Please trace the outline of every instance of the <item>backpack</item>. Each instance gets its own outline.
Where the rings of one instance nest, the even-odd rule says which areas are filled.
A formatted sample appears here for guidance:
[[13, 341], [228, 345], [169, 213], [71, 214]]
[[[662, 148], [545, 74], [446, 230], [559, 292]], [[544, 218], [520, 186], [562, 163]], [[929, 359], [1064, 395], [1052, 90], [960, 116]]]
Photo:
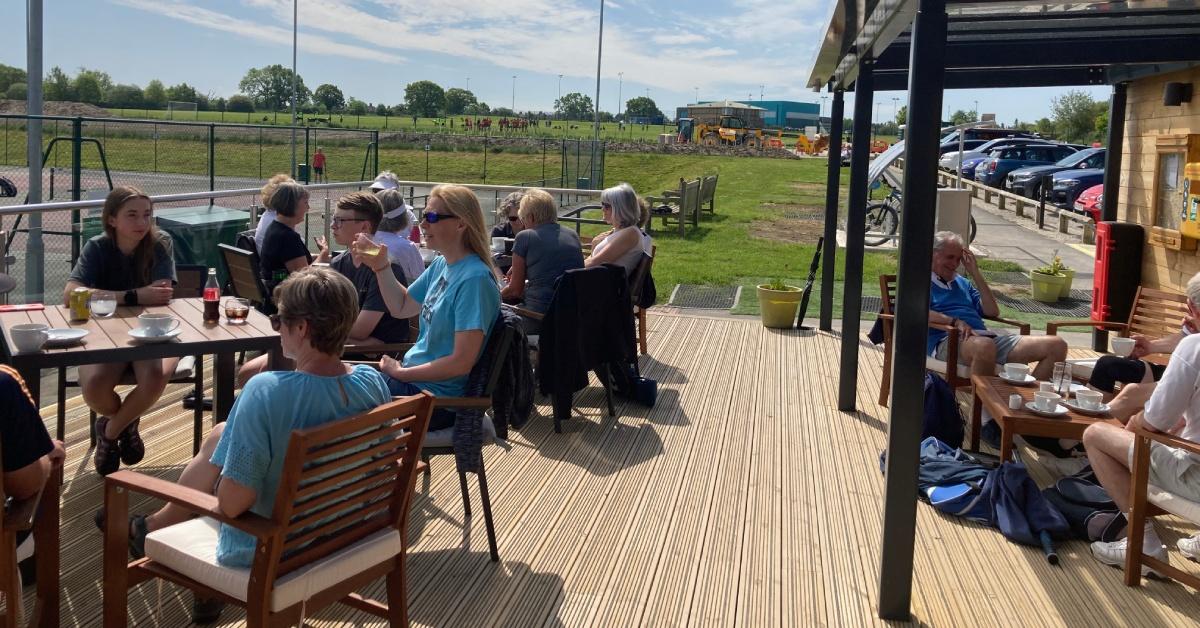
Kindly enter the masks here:
[[961, 448], [964, 437], [963, 422], [953, 390], [940, 376], [926, 372], [924, 384], [924, 406], [921, 438], [935, 437], [953, 449]]
[[12, 181], [4, 177], [0, 177], [0, 197], [16, 197], [18, 193], [16, 188]]
[[1082, 540], [1111, 542], [1122, 538], [1126, 523], [1126, 519], [1103, 487], [1076, 476], [1069, 476], [1060, 479], [1052, 486], [1043, 490], [1043, 496], [1061, 512], [1070, 525], [1072, 535]]
[[655, 305], [657, 300], [657, 294], [652, 272], [648, 272], [645, 276], [637, 304], [640, 309], [647, 309]]

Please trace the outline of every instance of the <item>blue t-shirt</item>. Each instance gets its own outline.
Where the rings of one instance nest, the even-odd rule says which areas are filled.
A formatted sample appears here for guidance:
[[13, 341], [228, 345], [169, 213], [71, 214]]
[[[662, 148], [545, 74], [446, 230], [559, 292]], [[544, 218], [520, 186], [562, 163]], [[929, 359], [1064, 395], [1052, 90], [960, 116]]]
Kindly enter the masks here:
[[[942, 286], [939, 281], [931, 281], [930, 298], [930, 309], [939, 313], [959, 319], [969, 324], [971, 328], [979, 330], [986, 329], [982, 316], [981, 296], [977, 289], [961, 275], [956, 275], [947, 288]], [[947, 334], [940, 330], [930, 329], [927, 342], [927, 355], [934, 355], [937, 346]]]
[[[453, 354], [455, 334], [462, 331], [479, 330], [484, 331], [484, 341], [480, 349], [481, 354], [499, 312], [500, 302], [499, 290], [494, 275], [487, 265], [475, 255], [470, 254], [453, 264], [447, 264], [444, 257], [438, 257], [431, 265], [408, 289], [408, 295], [422, 304], [419, 336], [415, 344], [405, 355], [402, 364], [406, 367], [422, 365]], [[436, 382], [409, 382], [438, 396], [463, 396], [469, 375], [461, 376]]]
[[[358, 364], [350, 374], [336, 377], [319, 376], [300, 372], [269, 371], [256, 375], [247, 383], [233, 405], [225, 429], [209, 462], [221, 468], [221, 475], [256, 491], [256, 500], [250, 511], [265, 517], [271, 517], [292, 430], [316, 426], [370, 410], [391, 400], [384, 378], [375, 368]], [[219, 564], [232, 567], [250, 567], [253, 561], [256, 542], [254, 537], [222, 523], [219, 531], [216, 557]]]

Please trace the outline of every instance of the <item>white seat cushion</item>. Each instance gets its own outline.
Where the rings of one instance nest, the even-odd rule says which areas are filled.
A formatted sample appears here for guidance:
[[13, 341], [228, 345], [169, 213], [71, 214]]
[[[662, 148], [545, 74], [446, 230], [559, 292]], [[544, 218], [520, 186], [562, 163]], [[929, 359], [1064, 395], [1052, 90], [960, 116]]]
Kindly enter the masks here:
[[[933, 371], [938, 373], [945, 374], [946, 372], [947, 363], [931, 356], [927, 356], [926, 361], [926, 366], [927, 370]], [[959, 364], [958, 366], [957, 375], [962, 378], [970, 378], [970, 366]]]
[[1097, 362], [1098, 358], [1091, 358], [1089, 359], [1075, 359], [1067, 360], [1072, 366], [1072, 376], [1077, 379], [1089, 380]]
[[1147, 492], [1147, 501], [1175, 515], [1196, 523], [1200, 523], [1200, 504], [1175, 495], [1153, 485], [1149, 485]]
[[26, 538], [16, 549], [17, 558], [18, 562], [23, 561], [32, 557], [34, 553], [35, 547], [34, 537], [33, 534], [29, 534]]
[[[442, 447], [451, 447], [453, 444], [453, 438], [454, 426], [452, 425], [443, 429], [427, 433], [422, 446], [431, 448]], [[490, 412], [485, 412], [482, 420], [483, 438], [483, 444], [487, 444], [496, 442], [498, 438]]]
[[180, 358], [172, 377], [172, 381], [187, 380], [194, 378], [195, 368], [195, 356], [185, 356]]
[[[217, 564], [216, 557], [219, 523], [205, 516], [152, 532], [146, 537], [145, 548], [147, 557], [195, 581], [242, 601], [246, 601], [250, 569], [227, 567]], [[285, 609], [311, 597], [324, 589], [362, 572], [400, 553], [403, 549], [403, 541], [395, 528], [386, 528], [339, 552], [290, 573], [276, 581], [270, 606], [273, 612]]]

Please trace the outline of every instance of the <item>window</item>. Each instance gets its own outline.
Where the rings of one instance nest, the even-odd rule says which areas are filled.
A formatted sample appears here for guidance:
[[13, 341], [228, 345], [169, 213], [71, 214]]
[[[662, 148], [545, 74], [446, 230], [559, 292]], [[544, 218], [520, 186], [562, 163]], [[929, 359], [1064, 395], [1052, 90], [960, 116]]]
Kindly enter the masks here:
[[1185, 152], [1163, 152], [1158, 153], [1155, 180], [1155, 220], [1154, 225], [1165, 229], [1178, 230], [1180, 222], [1180, 214], [1179, 210], [1183, 205], [1184, 200], [1183, 187], [1183, 179], [1185, 156]]

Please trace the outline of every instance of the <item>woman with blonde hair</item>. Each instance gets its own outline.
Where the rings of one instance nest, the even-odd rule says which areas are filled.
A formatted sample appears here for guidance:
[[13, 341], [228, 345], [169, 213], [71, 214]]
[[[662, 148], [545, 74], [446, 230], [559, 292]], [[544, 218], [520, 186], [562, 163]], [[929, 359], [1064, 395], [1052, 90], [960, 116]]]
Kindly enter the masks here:
[[295, 182], [289, 174], [280, 173], [271, 177], [260, 190], [260, 199], [263, 210], [255, 229], [254, 240], [256, 247], [256, 251], [262, 249], [263, 241], [268, 228], [276, 217], [276, 211], [270, 207], [270, 199], [276, 188], [283, 182]]
[[[419, 278], [405, 289], [392, 273], [386, 245], [379, 246], [362, 233], [351, 250], [356, 262], [374, 269], [386, 306], [393, 317], [404, 318], [420, 315], [420, 331], [415, 344], [399, 361], [386, 356], [381, 360], [380, 369], [387, 377], [389, 388], [393, 395], [410, 395], [426, 389], [438, 396], [462, 396], [465, 392], [468, 376], [483, 350], [493, 325], [499, 314], [500, 298], [489, 251], [482, 211], [475, 194], [467, 187], [455, 185], [440, 185], [432, 188], [421, 222], [427, 245], [442, 253]], [[430, 424], [431, 431], [451, 426], [453, 413], [435, 413]], [[366, 252], [377, 246], [378, 252]]]
[[525, 308], [542, 314], [547, 310], [552, 299], [556, 280], [568, 270], [582, 268], [583, 260], [580, 241], [576, 233], [561, 226], [557, 221], [557, 205], [551, 195], [540, 189], [532, 189], [527, 191], [520, 204], [519, 211], [521, 222], [527, 227], [516, 235], [508, 283], [501, 292], [501, 298], [509, 302], [520, 301]]

